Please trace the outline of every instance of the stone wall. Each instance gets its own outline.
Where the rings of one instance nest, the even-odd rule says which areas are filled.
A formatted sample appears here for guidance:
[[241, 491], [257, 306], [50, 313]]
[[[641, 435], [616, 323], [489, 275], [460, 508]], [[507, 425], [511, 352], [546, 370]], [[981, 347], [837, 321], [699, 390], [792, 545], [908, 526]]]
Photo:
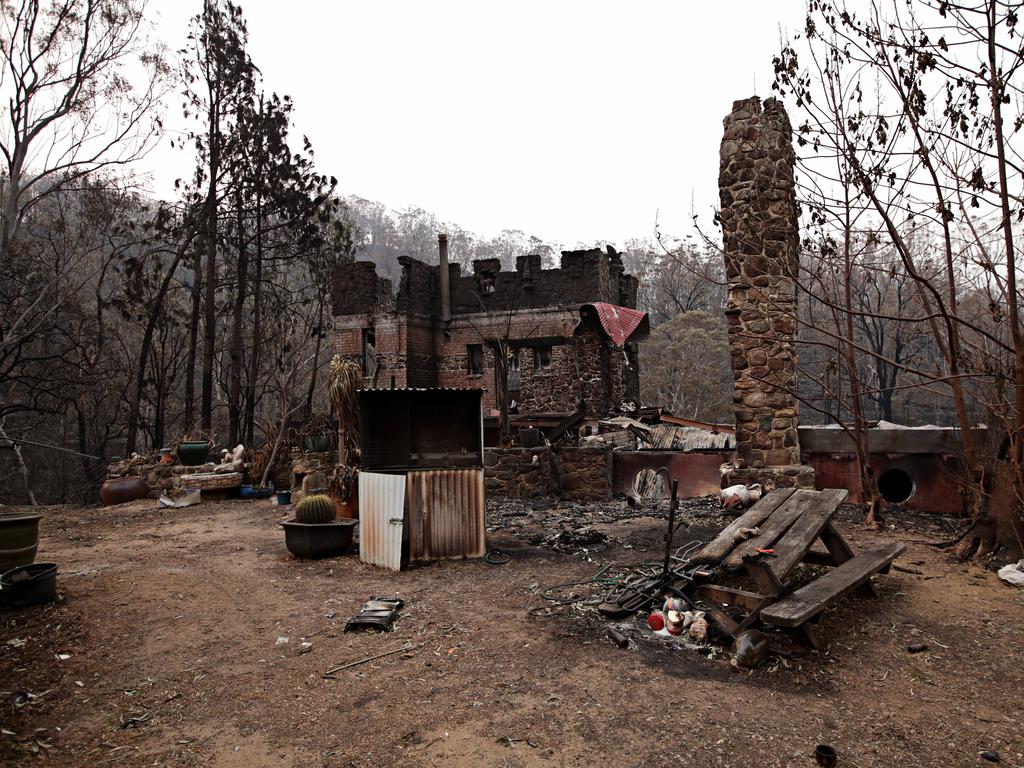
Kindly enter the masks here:
[[274, 478], [275, 488], [290, 488], [294, 493], [301, 490], [303, 478], [308, 474], [321, 473], [327, 478], [332, 474], [337, 464], [337, 451], [317, 452], [310, 452], [299, 450], [295, 450], [290, 453], [288, 467], [282, 467]]
[[799, 249], [798, 209], [794, 190], [794, 156], [791, 125], [782, 104], [773, 98], [763, 103], [757, 97], [735, 102], [731, 113], [726, 117], [720, 155], [721, 218], [728, 289], [727, 314], [734, 381], [734, 402], [737, 432], [736, 470], [722, 482], [760, 482], [774, 487], [813, 484], [813, 470], [801, 464], [796, 397], [796, 352], [794, 347]]
[[606, 500], [612, 498], [612, 450], [606, 447], [567, 447], [554, 450], [549, 447], [533, 448], [487, 448], [484, 455], [486, 491], [488, 495], [527, 498], [553, 494], [568, 499], [589, 501]]
[[554, 454], [554, 465], [561, 498], [579, 500], [606, 500], [612, 498], [612, 449], [605, 447], [573, 447], [565, 446]]
[[554, 490], [551, 449], [545, 447], [531, 449], [525, 448], [511, 448], [505, 449], [489, 448], [485, 450], [484, 459], [485, 488], [488, 495], [522, 498], [546, 496]]

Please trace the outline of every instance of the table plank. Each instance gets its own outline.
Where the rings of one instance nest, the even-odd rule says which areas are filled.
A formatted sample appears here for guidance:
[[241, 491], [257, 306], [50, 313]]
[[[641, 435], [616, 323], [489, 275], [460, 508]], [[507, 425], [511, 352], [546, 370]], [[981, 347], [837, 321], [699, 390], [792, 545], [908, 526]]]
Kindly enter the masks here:
[[906, 548], [902, 542], [893, 542], [864, 551], [783, 599], [761, 611], [761, 620], [774, 625], [785, 627], [797, 627], [822, 611], [830, 604], [847, 595], [875, 574], [889, 565]]
[[723, 562], [726, 567], [733, 569], [742, 566], [744, 556], [756, 554], [756, 550], [770, 548], [804, 512], [813, 501], [818, 492], [799, 488], [760, 525], [761, 533], [736, 545]]
[[803, 513], [774, 545], [776, 557], [770, 561], [769, 566], [778, 579], [784, 582], [792, 570], [801, 560], [828, 525], [848, 495], [848, 491], [844, 489], [827, 489], [817, 493], [809, 500]]
[[742, 515], [727, 526], [710, 542], [691, 559], [691, 563], [716, 563], [729, 554], [736, 544], [735, 535], [742, 528], [752, 528], [758, 526], [775, 511], [794, 493], [794, 489], [778, 489], [769, 492], [753, 505]]

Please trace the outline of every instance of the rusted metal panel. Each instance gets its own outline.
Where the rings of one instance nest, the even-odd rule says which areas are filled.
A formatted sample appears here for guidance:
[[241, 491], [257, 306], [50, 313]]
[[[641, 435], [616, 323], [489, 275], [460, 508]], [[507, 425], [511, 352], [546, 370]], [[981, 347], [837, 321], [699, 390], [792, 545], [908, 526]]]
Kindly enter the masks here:
[[409, 556], [411, 560], [426, 560], [463, 557], [483, 557], [485, 550], [485, 535], [484, 520], [485, 510], [483, 469], [455, 469], [446, 470], [410, 471], [407, 476], [407, 494], [409, 513]]
[[403, 524], [405, 505], [405, 476], [401, 474], [386, 474], [363, 471], [359, 473], [360, 561], [398, 571], [401, 567]]
[[[914, 485], [913, 495], [904, 503], [907, 508], [915, 511], [956, 516], [966, 514], [966, 501], [960, 479], [965, 471], [960, 458], [953, 456], [918, 454], [904, 455], [889, 455], [871, 454], [870, 463], [876, 478], [893, 469], [905, 472]], [[860, 483], [854, 454], [848, 453], [805, 453], [803, 459], [814, 468], [816, 485], [819, 489], [826, 487], [840, 487], [850, 489], [849, 503], [860, 504], [863, 500], [860, 491]]]

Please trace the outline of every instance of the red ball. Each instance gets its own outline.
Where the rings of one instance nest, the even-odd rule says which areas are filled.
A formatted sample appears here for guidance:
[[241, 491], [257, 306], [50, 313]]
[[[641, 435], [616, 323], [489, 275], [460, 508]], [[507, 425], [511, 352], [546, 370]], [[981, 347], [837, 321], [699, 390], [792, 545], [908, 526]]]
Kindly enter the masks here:
[[647, 620], [647, 624], [650, 629], [654, 631], [661, 631], [665, 626], [665, 618], [663, 613], [659, 611], [655, 611], [650, 613]]

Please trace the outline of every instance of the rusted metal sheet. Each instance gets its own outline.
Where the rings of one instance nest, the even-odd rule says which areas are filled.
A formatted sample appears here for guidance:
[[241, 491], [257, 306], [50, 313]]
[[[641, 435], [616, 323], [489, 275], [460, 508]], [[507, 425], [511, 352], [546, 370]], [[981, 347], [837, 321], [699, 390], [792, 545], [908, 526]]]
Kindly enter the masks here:
[[731, 450], [735, 448], [735, 438], [734, 434], [712, 431], [700, 428], [664, 424], [651, 427], [645, 436], [641, 436], [644, 449], [692, 451], [703, 451], [710, 450], [714, 451]]
[[407, 476], [407, 494], [409, 513], [408, 532], [409, 556], [411, 560], [426, 560], [463, 557], [482, 557], [485, 552], [485, 534], [484, 521], [485, 509], [483, 469], [478, 469], [410, 471]]
[[677, 417], [672, 415], [663, 413], [658, 416], [660, 421], [679, 426], [693, 427], [706, 430], [717, 433], [721, 432], [726, 434], [735, 435], [735, 426], [727, 424], [721, 424]]
[[586, 307], [592, 308], [596, 312], [598, 319], [605, 331], [615, 344], [621, 347], [633, 336], [640, 338], [649, 335], [649, 320], [646, 312], [601, 302], [595, 302], [582, 305], [581, 310]]
[[401, 474], [386, 474], [363, 471], [359, 473], [360, 561], [398, 571], [401, 567], [402, 544], [406, 478]]

